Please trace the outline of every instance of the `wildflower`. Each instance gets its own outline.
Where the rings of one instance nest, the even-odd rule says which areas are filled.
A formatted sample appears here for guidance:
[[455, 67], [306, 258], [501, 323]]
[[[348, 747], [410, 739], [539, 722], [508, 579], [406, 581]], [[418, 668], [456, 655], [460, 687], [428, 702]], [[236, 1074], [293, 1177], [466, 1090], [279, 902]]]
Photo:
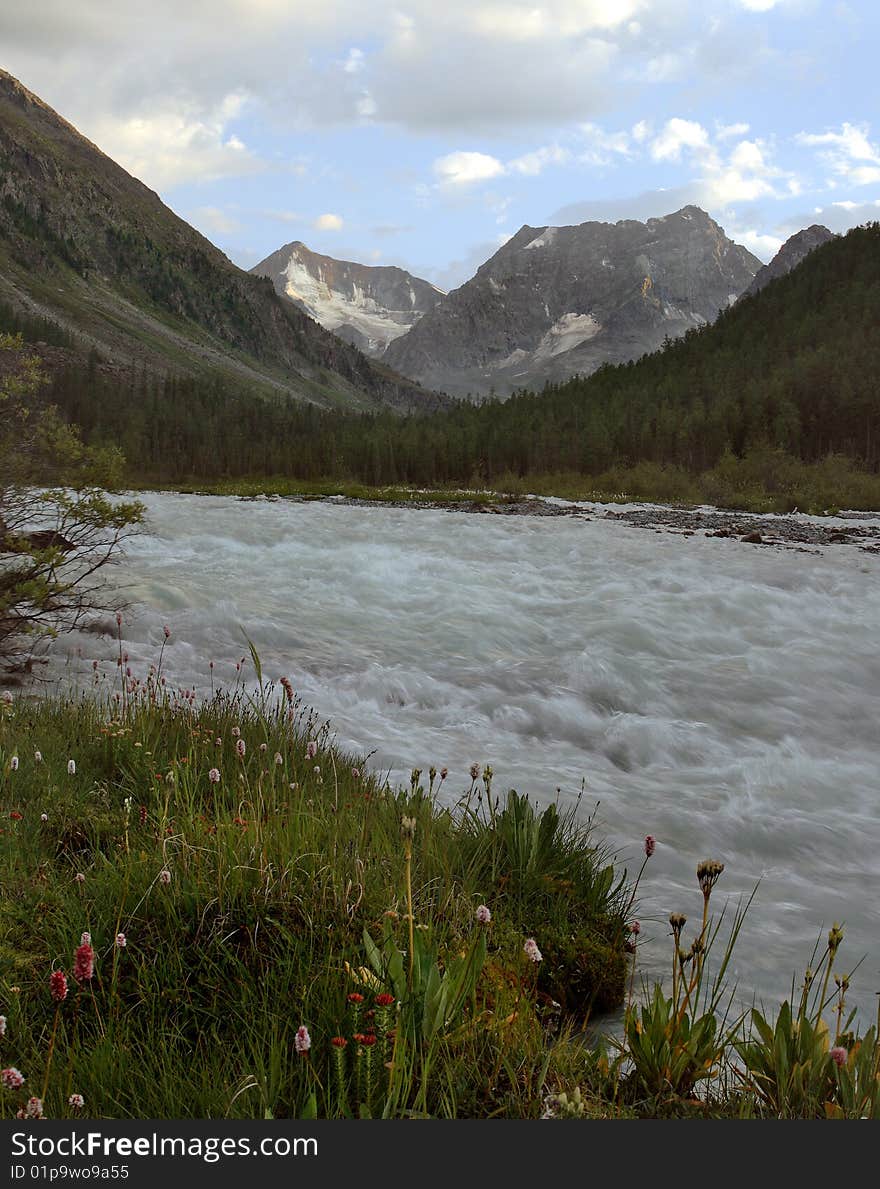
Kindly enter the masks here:
[[10, 767], [12, 771], [17, 771], [19, 766], [19, 759], [17, 755], [11, 757], [10, 763]]
[[476, 781], [479, 777], [480, 773], [480, 765], [477, 763], [472, 763], [470, 767], [470, 774], [472, 781]]
[[68, 775], [76, 775], [76, 764], [74, 759], [68, 759], [67, 769]]
[[281, 766], [283, 763], [283, 757], [280, 752], [276, 752], [274, 756], [274, 762], [276, 766]]
[[10, 812], [10, 819], [16, 821], [22, 820], [23, 816], [19, 811], [14, 810]]
[[651, 857], [654, 853], [656, 846], [656, 838], [652, 835], [648, 834], [645, 838], [644, 843], [644, 849], [646, 857]]
[[833, 958], [842, 943], [844, 936], [843, 928], [839, 924], [835, 922], [828, 934], [828, 948], [830, 956]]
[[84, 873], [78, 872], [74, 877], [74, 882], [79, 884], [83, 884], [86, 878]]
[[389, 1007], [393, 1005], [395, 1001], [394, 996], [388, 993], [381, 993], [376, 996], [375, 1002], [378, 1007], [383, 1008]]
[[84, 1106], [84, 1099], [82, 1095], [78, 1093], [72, 1093], [68, 1099], [68, 1105], [75, 1110], [82, 1109]]
[[364, 996], [357, 992], [353, 992], [348, 994], [347, 998], [348, 1002], [356, 1005], [364, 1002]]
[[477, 922], [482, 925], [488, 925], [491, 921], [491, 912], [487, 905], [481, 905], [477, 907], [475, 915]]
[[209, 770], [208, 776], [211, 783], [219, 783], [221, 778], [221, 774], [218, 768], [214, 767]]
[[365, 1046], [370, 1047], [376, 1044], [377, 1038], [375, 1033], [367, 1033], [365, 1034], [359, 1034], [358, 1038], [360, 1043]]
[[25, 1118], [39, 1119], [43, 1119], [43, 1104], [42, 1100], [34, 1096], [28, 1099], [25, 1111]]
[[246, 745], [244, 739], [239, 738], [236, 743], [236, 752], [239, 758], [243, 759], [246, 753]]
[[300, 1025], [295, 1034], [295, 1046], [296, 1052], [302, 1054], [307, 1053], [311, 1046], [311, 1039], [306, 1025]]
[[7, 1028], [7, 1017], [0, 1014], [0, 1038], [3, 1038], [5, 1036]]
[[361, 775], [360, 770], [356, 767], [352, 767], [352, 776], [354, 780], [359, 780]]
[[166, 640], [170, 638], [171, 634], [170, 626], [164, 624], [163, 629], [163, 633]]
[[94, 962], [95, 956], [93, 948], [89, 942], [84, 942], [75, 950], [73, 975], [77, 982], [89, 981], [94, 977]]
[[309, 741], [306, 750], [306, 758], [310, 760], [315, 758], [318, 751], [318, 747], [316, 741]]
[[637, 935], [640, 933], [640, 922], [636, 920], [629, 923], [628, 928], [630, 934]]
[[402, 816], [401, 821], [401, 836], [405, 839], [412, 840], [415, 834], [417, 825], [417, 819], [413, 817]]
[[534, 938], [528, 938], [524, 944], [523, 948], [526, 955], [532, 962], [537, 963], [542, 962], [542, 954]]
[[8, 706], [12, 705], [13, 701], [13, 696], [9, 690], [3, 692], [0, 696], [0, 700], [4, 704]]
[[222, 738], [218, 737], [215, 740], [215, 745], [218, 746], [222, 746]]
[[124, 933], [121, 932], [116, 935], [115, 944], [116, 948], [121, 949], [126, 947], [127, 943], [126, 937]]
[[172, 877], [170, 870], [165, 868], [160, 871], [158, 877], [159, 883], [165, 886], [170, 884]]
[[678, 913], [672, 913], [669, 917], [669, 924], [676, 939], [680, 938], [681, 933], [686, 923], [687, 918], [684, 914]]
[[148, 815], [146, 806], [142, 804], [139, 808], [139, 822], [141, 826], [146, 824]]
[[293, 688], [289, 678], [285, 677], [281, 677], [280, 683], [288, 700], [292, 702], [294, 697]]
[[262, 755], [267, 751], [267, 743], [263, 742], [259, 745], [259, 750]]
[[231, 729], [231, 733], [234, 738], [238, 738], [241, 734], [239, 726], [235, 726]]
[[25, 1081], [25, 1078], [16, 1067], [9, 1067], [0, 1071], [0, 1082], [6, 1089], [15, 1090], [21, 1088]]
[[331, 1039], [331, 1045], [341, 1050], [347, 1046], [348, 1042], [346, 1038], [341, 1036], [336, 1036]]
[[448, 772], [448, 768], [444, 766], [440, 770], [440, 774], [439, 772], [441, 782], [447, 778]]
[[119, 628], [122, 623], [122, 616], [121, 611], [117, 611], [115, 619], [116, 619], [116, 623]]
[[841, 1046], [836, 1046], [831, 1049], [829, 1055], [833, 1061], [837, 1066], [842, 1068], [846, 1063], [848, 1055], [847, 1050]]
[[91, 937], [91, 932], [85, 931], [81, 933], [81, 938], [80, 945], [91, 945], [92, 938]]
[[35, 750], [34, 755], [34, 761], [38, 764], [42, 763], [43, 756], [39, 750]]
[[714, 860], [704, 860], [697, 866], [697, 878], [704, 895], [707, 899], [711, 891], [724, 869], [724, 864]]
[[66, 974], [61, 970], [56, 970], [51, 973], [49, 981], [51, 997], [58, 1003], [62, 1002], [67, 998], [68, 992], [68, 984]]

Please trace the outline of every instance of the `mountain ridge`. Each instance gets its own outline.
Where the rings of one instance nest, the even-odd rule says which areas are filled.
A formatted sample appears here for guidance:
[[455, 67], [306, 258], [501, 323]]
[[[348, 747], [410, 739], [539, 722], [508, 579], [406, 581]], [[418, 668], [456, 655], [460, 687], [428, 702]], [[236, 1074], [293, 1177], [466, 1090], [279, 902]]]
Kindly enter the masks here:
[[648, 221], [591, 222], [565, 227], [523, 225], [466, 283], [450, 293], [402, 337], [392, 342], [382, 357], [396, 369], [428, 385], [459, 395], [497, 393], [503, 396], [520, 387], [535, 387], [593, 371], [605, 363], [627, 362], [661, 346], [664, 341], [711, 321], [741, 294], [760, 267], [760, 260], [727, 237], [719, 225], [698, 207], [690, 206]]
[[70, 331], [79, 343], [113, 361], [152, 372], [214, 377], [322, 405], [373, 408], [389, 405], [404, 411], [442, 406], [443, 399], [376, 364], [317, 325], [290, 301], [279, 297], [268, 283], [236, 267], [220, 250], [166, 206], [155, 192], [123, 169], [8, 72], [0, 70], [0, 299], [25, 313], [45, 317]]
[[368, 265], [312, 251], [302, 241], [296, 240], [281, 247], [250, 269], [251, 274], [270, 277], [278, 294], [287, 296], [324, 327], [371, 356], [380, 356], [390, 342], [404, 333], [445, 294], [434, 285], [395, 265]]

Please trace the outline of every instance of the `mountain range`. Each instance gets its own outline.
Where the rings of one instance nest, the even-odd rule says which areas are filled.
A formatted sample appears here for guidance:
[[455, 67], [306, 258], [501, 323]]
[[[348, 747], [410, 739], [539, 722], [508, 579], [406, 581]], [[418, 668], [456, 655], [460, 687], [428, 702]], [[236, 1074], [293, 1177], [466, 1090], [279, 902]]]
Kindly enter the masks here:
[[404, 411], [437, 409], [445, 401], [366, 358], [360, 351], [328, 332], [267, 282], [236, 267], [224, 254], [168, 208], [153, 191], [124, 170], [11, 75], [0, 70], [0, 300], [9, 308], [63, 327], [79, 351], [96, 353], [105, 369], [201, 377], [267, 395], [286, 395], [324, 406], [372, 409], [387, 405]]
[[297, 241], [284, 246], [251, 269], [252, 274], [270, 278], [277, 292], [289, 298], [324, 327], [369, 355], [380, 356], [392, 340], [404, 334], [445, 295], [442, 290], [400, 268], [392, 266], [370, 266], [348, 261], [342, 261], [310, 251], [303, 243]]

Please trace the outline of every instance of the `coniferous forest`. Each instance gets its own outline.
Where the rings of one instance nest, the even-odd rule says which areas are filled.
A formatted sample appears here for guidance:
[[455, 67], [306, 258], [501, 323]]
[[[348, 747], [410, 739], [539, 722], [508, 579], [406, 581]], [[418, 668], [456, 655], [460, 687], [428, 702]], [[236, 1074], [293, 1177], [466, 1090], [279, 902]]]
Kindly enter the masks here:
[[[857, 228], [814, 251], [800, 267], [725, 312], [712, 324], [628, 365], [606, 367], [591, 376], [477, 405], [465, 401], [433, 416], [360, 415], [331, 412], [300, 403], [256, 397], [228, 385], [134, 372], [107, 374], [94, 351], [88, 362], [53, 372], [49, 397], [90, 443], [119, 445], [128, 460], [132, 482], [203, 482], [272, 477], [307, 482], [332, 479], [373, 485], [412, 484], [422, 486], [540, 484], [550, 476], [614, 477], [619, 468], [641, 468], [678, 477], [660, 497], [686, 496], [687, 477], [730, 468], [738, 460], [772, 455], [776, 469], [837, 459], [838, 469], [876, 474], [880, 468], [880, 257], [880, 223]], [[46, 341], [46, 326], [0, 311], [3, 326]]]

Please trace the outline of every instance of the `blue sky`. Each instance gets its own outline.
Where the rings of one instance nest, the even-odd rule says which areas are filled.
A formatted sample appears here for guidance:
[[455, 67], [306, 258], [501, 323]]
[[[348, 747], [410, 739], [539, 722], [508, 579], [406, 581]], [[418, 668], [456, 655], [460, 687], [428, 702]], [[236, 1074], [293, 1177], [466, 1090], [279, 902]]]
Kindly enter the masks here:
[[707, 210], [731, 236], [766, 260], [789, 234], [815, 221], [837, 230], [880, 216], [880, 115], [876, 109], [879, 10], [868, 0], [446, 0], [442, 5], [421, 0], [115, 0], [32, 0], [0, 12], [1, 63], [245, 268], [295, 238], [320, 252], [367, 263], [398, 264], [446, 289], [460, 284], [520, 226], [657, 216], [693, 202]]

